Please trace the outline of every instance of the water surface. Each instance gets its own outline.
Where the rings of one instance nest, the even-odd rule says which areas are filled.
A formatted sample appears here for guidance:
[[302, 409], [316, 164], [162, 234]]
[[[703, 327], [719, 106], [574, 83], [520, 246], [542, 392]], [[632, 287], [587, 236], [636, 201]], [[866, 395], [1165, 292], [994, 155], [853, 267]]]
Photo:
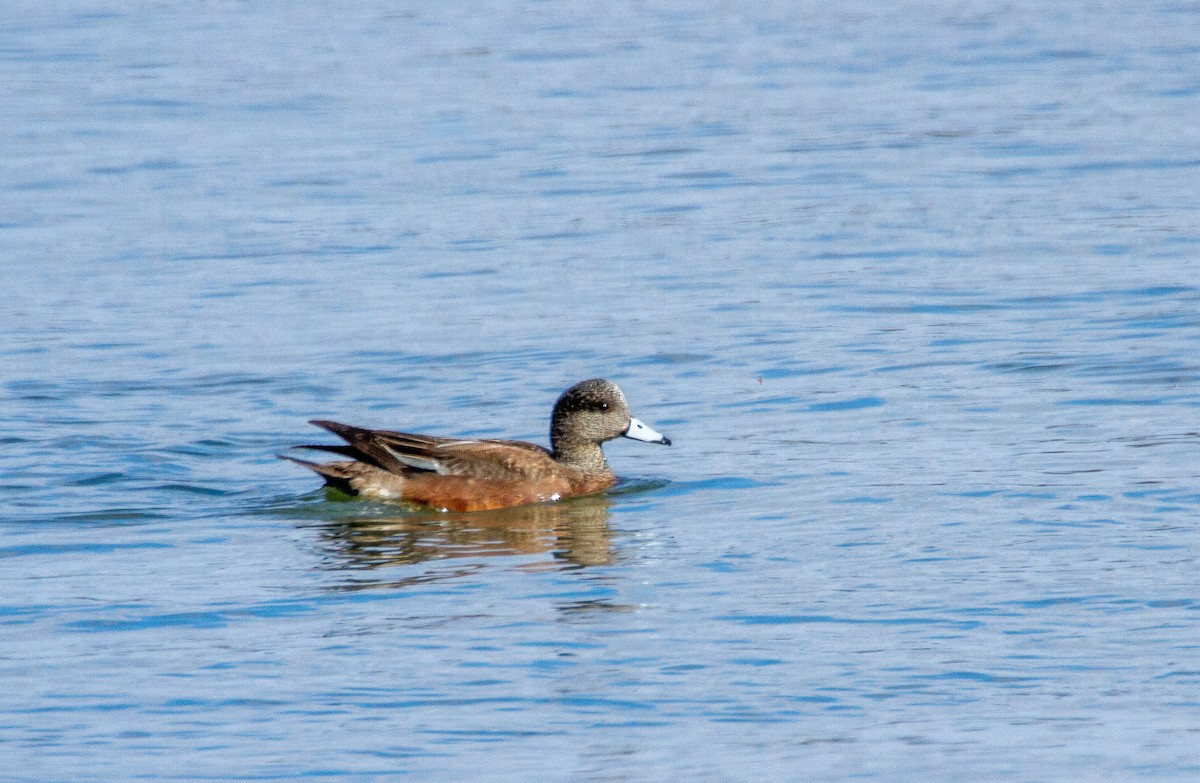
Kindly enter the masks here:
[[[187, 8], [118, 3], [21, 4], [0, 13], [0, 181], [0, 481], [6, 502], [0, 516], [0, 776], [7, 780], [674, 780], [1193, 780], [1200, 774], [1198, 532], [1200, 50], [1194, 41], [1200, 9], [1186, 4], [893, 3], [856, 8], [806, 3], [421, 5], [221, 4]], [[626, 482], [606, 496], [480, 515], [434, 514], [325, 497], [313, 476], [273, 456], [289, 445], [318, 439], [311, 417], [461, 436], [544, 439], [550, 405], [570, 383], [599, 375], [621, 383], [636, 415], [674, 439], [673, 449], [613, 442], [607, 456]]]

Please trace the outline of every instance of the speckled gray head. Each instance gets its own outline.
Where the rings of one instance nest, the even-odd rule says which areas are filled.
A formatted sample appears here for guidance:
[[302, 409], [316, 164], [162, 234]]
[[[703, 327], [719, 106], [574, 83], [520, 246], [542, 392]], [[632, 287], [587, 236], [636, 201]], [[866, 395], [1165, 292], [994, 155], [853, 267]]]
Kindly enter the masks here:
[[604, 379], [591, 379], [579, 383], [564, 392], [555, 404], [551, 427], [551, 443], [556, 452], [568, 444], [583, 441], [597, 443], [624, 436], [640, 441], [668, 445], [672, 442], [665, 436], [631, 416], [625, 397], [616, 384]]

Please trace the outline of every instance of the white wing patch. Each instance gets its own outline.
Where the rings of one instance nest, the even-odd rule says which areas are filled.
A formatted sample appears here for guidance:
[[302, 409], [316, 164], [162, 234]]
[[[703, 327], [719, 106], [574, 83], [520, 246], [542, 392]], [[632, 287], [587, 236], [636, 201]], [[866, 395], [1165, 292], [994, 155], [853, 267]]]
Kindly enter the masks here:
[[447, 474], [438, 460], [398, 452], [391, 448], [385, 446], [388, 452], [403, 464], [416, 469], [436, 472], [442, 475]]
[[[441, 475], [450, 475], [450, 471], [442, 463], [439, 459], [430, 457], [401, 452], [385, 444], [384, 446], [391, 455], [404, 465], [420, 470], [435, 472]], [[482, 442], [475, 439], [463, 439], [465, 440], [450, 441], [438, 444], [433, 448], [440, 449], [471, 445]]]

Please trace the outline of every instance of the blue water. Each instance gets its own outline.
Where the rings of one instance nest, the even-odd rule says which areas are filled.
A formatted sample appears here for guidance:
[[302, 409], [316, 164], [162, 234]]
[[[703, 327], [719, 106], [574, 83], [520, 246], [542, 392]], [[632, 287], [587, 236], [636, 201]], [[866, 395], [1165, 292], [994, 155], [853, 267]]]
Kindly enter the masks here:
[[[1197, 780], [1200, 771], [1200, 51], [1196, 3], [886, 3], [158, 4], [114, 2], [8, 3], [0, 21], [0, 626], [0, 780], [14, 781], [216, 780], [951, 781]], [[544, 441], [550, 404], [570, 383], [597, 375], [620, 382], [637, 416], [674, 439], [673, 449], [619, 441], [607, 453], [625, 483], [604, 497], [481, 515], [434, 514], [325, 498], [315, 477], [273, 455], [317, 437], [311, 417], [435, 433]]]

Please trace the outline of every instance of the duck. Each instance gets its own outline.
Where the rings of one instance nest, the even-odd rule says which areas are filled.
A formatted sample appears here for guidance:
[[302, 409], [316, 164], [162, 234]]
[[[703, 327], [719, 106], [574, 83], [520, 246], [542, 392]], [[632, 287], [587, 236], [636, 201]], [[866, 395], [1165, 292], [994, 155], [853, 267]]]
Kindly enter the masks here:
[[281, 454], [280, 458], [301, 465], [323, 477], [327, 486], [357, 497], [379, 501], [394, 501], [444, 511], [464, 512], [493, 510], [536, 503], [553, 502], [606, 491], [618, 482], [603, 453], [602, 443], [621, 437], [670, 447], [671, 440], [631, 415], [625, 396], [615, 383], [599, 377], [574, 384], [557, 399], [551, 416], [550, 449], [525, 441], [444, 437], [365, 428], [320, 419], [309, 422], [343, 439], [343, 444], [308, 444], [294, 447], [340, 454], [349, 460], [321, 463]]

